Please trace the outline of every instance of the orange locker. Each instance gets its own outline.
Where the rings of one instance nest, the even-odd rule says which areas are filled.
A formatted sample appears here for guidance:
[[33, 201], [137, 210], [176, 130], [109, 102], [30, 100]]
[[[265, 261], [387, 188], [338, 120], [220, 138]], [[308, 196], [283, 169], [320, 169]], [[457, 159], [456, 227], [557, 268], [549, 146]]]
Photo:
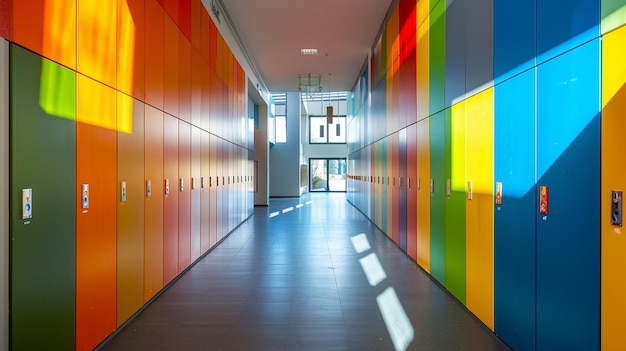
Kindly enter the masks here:
[[163, 187], [164, 191], [163, 208], [163, 284], [166, 285], [178, 274], [179, 237], [178, 236], [179, 228], [178, 224], [179, 220], [179, 165], [178, 140], [179, 136], [178, 125], [178, 119], [167, 114], [164, 114], [163, 143]]
[[146, 104], [145, 113], [145, 136], [144, 140], [145, 164], [145, 188], [144, 209], [145, 213], [144, 236], [144, 302], [148, 301], [163, 287], [164, 271], [164, 186], [164, 121], [163, 112], [158, 110]]
[[[116, 231], [116, 130], [99, 126], [98, 124], [115, 126], [116, 122], [115, 108], [116, 102], [116, 94], [114, 90], [84, 76], [77, 74], [77, 82], [76, 187], [77, 191], [76, 204], [76, 338], [78, 349], [91, 349], [116, 329]], [[94, 96], [100, 97], [98, 103], [94, 103]], [[101, 110], [102, 105], [113, 108]]]
[[179, 136], [178, 145], [178, 173], [177, 190], [179, 193], [178, 200], [178, 273], [181, 272], [190, 265], [191, 261], [191, 195], [193, 185], [191, 181], [191, 126], [187, 123], [179, 120], [178, 125]]

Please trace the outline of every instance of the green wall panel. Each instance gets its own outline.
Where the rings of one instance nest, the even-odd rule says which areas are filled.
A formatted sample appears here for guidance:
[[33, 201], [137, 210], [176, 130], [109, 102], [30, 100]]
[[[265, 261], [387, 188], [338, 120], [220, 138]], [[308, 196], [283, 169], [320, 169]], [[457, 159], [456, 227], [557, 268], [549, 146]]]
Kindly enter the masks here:
[[[39, 56], [12, 44], [10, 51], [11, 97], [11, 260], [11, 320], [11, 350], [40, 350], [47, 349], [70, 350], [75, 348], [75, 207], [76, 203], [75, 192], [76, 175], [75, 160], [75, 114], [66, 114], [61, 118], [47, 114], [40, 105], [40, 92], [43, 81], [42, 68], [44, 61]], [[60, 106], [75, 106], [75, 75], [70, 71], [59, 66], [56, 71], [64, 77], [60, 82], [71, 83], [59, 88], [65, 94], [58, 94], [54, 103]], [[32, 219], [23, 220], [21, 214], [22, 195], [21, 189], [32, 188]]]
[[430, 110], [431, 114], [444, 110], [445, 99], [446, 63], [446, 30], [445, 7], [445, 1], [441, 0], [436, 4], [430, 15], [430, 23], [429, 40], [430, 46], [429, 57], [430, 79], [429, 88]]
[[[445, 150], [445, 131], [444, 112], [440, 112], [430, 117], [430, 178], [434, 186], [434, 191], [431, 191], [430, 206], [430, 253], [431, 275], [441, 283], [445, 285], [446, 280], [445, 259]], [[425, 179], [421, 185], [423, 189], [427, 190], [429, 186], [428, 181]]]

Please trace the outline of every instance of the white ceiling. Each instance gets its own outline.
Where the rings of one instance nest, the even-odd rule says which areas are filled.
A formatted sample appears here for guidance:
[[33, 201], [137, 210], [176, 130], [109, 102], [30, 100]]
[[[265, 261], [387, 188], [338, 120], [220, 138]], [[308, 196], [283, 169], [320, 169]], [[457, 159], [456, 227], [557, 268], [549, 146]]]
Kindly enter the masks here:
[[[325, 91], [329, 91], [327, 79], [330, 73], [330, 91], [346, 91], [352, 88], [375, 40], [392, 0], [221, 0], [230, 16], [248, 55], [253, 62], [270, 92], [285, 92], [298, 91], [298, 76], [302, 74], [320, 74], [326, 80], [322, 82]], [[310, 56], [302, 56], [299, 50], [303, 48], [318, 48], [318, 55]]]

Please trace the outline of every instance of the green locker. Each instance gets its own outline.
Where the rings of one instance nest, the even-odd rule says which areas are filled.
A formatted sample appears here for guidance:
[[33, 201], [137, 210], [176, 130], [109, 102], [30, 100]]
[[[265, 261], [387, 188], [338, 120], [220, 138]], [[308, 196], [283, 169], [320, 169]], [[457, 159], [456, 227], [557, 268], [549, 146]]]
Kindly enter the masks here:
[[[22, 48], [11, 44], [10, 51], [10, 65], [11, 125], [10, 136], [11, 216], [10, 279], [11, 309], [10, 314], [11, 350], [40, 350], [47, 349], [70, 350], [75, 348], [75, 234], [76, 132], [75, 117], [76, 77], [75, 73]], [[22, 219], [22, 189], [32, 189], [31, 204], [32, 218]]]

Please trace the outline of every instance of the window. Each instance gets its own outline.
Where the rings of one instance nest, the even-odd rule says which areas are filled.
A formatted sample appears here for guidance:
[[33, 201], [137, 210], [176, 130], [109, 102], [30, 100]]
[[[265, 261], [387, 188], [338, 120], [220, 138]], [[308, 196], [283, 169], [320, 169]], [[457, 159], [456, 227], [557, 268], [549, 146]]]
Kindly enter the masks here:
[[326, 124], [327, 120], [325, 116], [322, 117], [318, 116], [311, 116], [309, 120], [310, 133], [309, 138], [309, 142], [313, 144], [326, 143], [346, 143], [346, 116], [333, 116], [333, 124]]
[[337, 191], [342, 192], [346, 192], [346, 159], [310, 159], [309, 162], [310, 182], [309, 187], [309, 191], [314, 192], [332, 192]]
[[276, 130], [275, 131], [276, 143], [286, 143], [287, 141], [287, 134], [286, 117], [284, 116], [276, 116], [275, 119], [275, 126]]

